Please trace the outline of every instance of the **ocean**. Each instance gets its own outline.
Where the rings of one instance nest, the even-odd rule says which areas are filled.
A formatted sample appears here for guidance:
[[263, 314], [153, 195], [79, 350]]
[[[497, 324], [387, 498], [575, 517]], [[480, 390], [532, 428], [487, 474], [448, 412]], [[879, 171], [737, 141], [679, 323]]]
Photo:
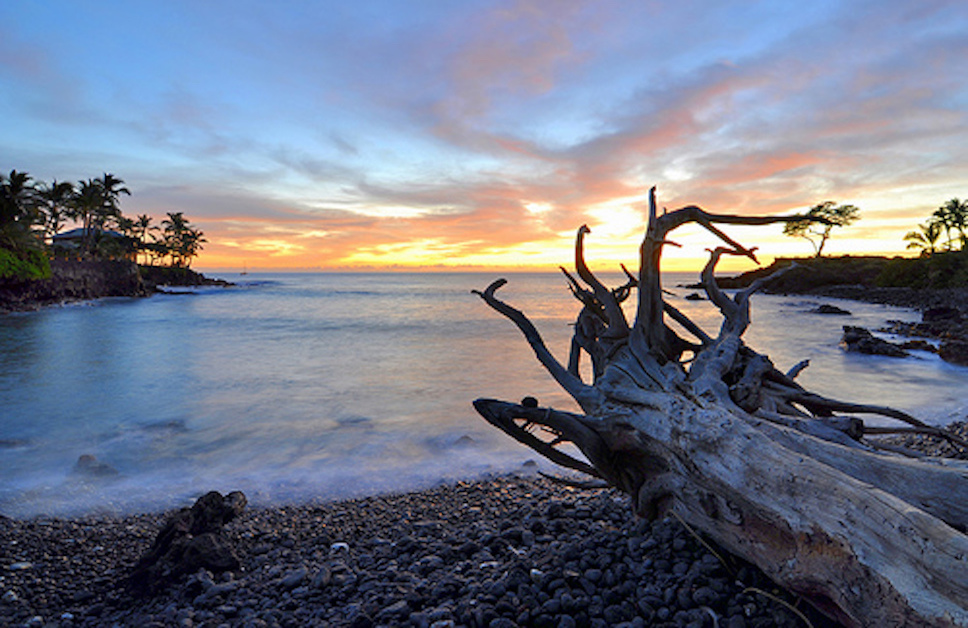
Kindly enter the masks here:
[[[481, 420], [470, 405], [477, 396], [516, 400], [528, 395], [562, 410], [576, 407], [540, 366], [515, 326], [470, 293], [502, 275], [509, 279], [499, 296], [529, 315], [559, 359], [566, 362], [572, 322], [579, 308], [560, 275], [541, 273], [363, 273], [211, 274], [238, 283], [230, 288], [207, 287], [138, 299], [105, 299], [0, 317], [0, 514], [17, 517], [129, 513], [184, 506], [203, 492], [242, 490], [255, 505], [276, 505], [423, 488], [437, 483], [512, 471], [538, 457]], [[833, 398], [898, 407], [936, 425], [965, 417], [968, 407], [968, 368], [949, 365], [926, 351], [904, 360], [844, 353], [838, 346], [842, 324], [879, 328], [889, 320], [918, 320], [914, 310], [828, 299], [756, 295], [746, 342], [785, 370], [806, 357], [812, 364], [798, 378], [807, 388]], [[720, 319], [711, 303], [686, 299], [696, 275], [671, 273], [664, 278], [671, 302], [714, 335]], [[100, 477], [74, 471], [80, 456], [92, 456], [110, 472]], [[808, 312], [823, 301], [851, 310], [851, 316], [825, 316]], [[555, 470], [542, 459], [539, 468]]]

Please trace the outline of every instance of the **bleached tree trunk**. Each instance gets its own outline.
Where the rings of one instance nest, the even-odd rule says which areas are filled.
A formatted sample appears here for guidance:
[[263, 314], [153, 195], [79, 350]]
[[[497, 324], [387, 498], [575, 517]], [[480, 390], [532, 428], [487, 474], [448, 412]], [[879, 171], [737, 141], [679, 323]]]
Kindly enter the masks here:
[[[895, 409], [832, 400], [806, 391], [794, 381], [803, 363], [784, 373], [741, 341], [749, 322], [749, 300], [759, 283], [731, 296], [718, 289], [712, 272], [723, 254], [756, 256], [718, 229], [717, 224], [763, 224], [800, 220], [804, 217], [746, 217], [710, 214], [694, 205], [658, 215], [653, 188], [650, 194], [649, 223], [641, 248], [638, 277], [627, 271], [628, 283], [613, 290], [601, 283], [584, 262], [585, 226], [579, 230], [575, 247], [577, 279], [565, 271], [572, 292], [582, 304], [567, 366], [553, 356], [526, 315], [494, 296], [505, 280], [497, 280], [477, 295], [519, 327], [543, 366], [583, 409], [582, 415], [488, 399], [475, 400], [475, 407], [490, 423], [559, 464], [585, 473], [630, 494], [636, 513], [651, 518], [672, 511], [710, 539], [764, 570], [775, 582], [807, 600], [829, 616], [850, 626], [968, 625], [968, 464], [960, 461], [912, 458], [880, 449], [864, 438], [865, 427], [858, 414], [877, 414], [907, 423], [911, 429], [944, 436], [966, 448], [968, 444]], [[704, 226], [728, 246], [714, 250], [702, 275], [704, 290], [724, 316], [719, 335], [711, 337], [663, 299], [660, 277], [660, 254], [670, 232], [690, 221]], [[636, 319], [629, 325], [620, 304], [637, 290]], [[580, 374], [580, 357], [587, 354], [592, 360], [592, 382], [584, 382]], [[666, 324], [666, 315], [695, 337], [687, 341]], [[573, 443], [585, 456], [583, 461], [558, 449], [565, 442]]]

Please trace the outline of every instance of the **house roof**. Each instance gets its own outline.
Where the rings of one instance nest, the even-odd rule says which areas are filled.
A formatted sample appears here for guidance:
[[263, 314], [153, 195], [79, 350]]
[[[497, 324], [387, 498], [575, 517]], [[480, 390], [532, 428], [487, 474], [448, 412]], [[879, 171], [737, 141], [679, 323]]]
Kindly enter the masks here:
[[[67, 240], [80, 239], [86, 237], [87, 233], [87, 229], [80, 227], [66, 232], [56, 234], [52, 236], [52, 240]], [[93, 230], [97, 233], [115, 238], [122, 238], [127, 237], [117, 231], [109, 230]]]

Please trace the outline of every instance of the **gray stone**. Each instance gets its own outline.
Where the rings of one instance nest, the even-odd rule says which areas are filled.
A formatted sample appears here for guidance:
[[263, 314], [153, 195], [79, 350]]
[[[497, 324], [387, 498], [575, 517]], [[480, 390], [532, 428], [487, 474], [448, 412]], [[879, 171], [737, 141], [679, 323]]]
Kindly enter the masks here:
[[892, 357], [907, 357], [909, 354], [897, 345], [876, 337], [866, 328], [851, 326], [843, 326], [844, 331], [840, 345], [849, 352], [854, 352]]

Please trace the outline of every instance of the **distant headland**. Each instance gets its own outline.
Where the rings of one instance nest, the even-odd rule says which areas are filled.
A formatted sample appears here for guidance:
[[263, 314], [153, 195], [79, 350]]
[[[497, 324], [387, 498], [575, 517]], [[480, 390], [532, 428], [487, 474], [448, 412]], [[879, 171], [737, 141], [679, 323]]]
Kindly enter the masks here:
[[968, 251], [959, 250], [914, 257], [845, 256], [837, 257], [777, 258], [771, 265], [733, 277], [719, 277], [716, 282], [724, 289], [743, 288], [760, 279], [768, 278], [782, 268], [794, 265], [792, 269], [772, 279], [767, 279], [763, 291], [778, 294], [809, 294], [887, 304], [924, 310], [931, 307], [950, 306], [968, 313]]

